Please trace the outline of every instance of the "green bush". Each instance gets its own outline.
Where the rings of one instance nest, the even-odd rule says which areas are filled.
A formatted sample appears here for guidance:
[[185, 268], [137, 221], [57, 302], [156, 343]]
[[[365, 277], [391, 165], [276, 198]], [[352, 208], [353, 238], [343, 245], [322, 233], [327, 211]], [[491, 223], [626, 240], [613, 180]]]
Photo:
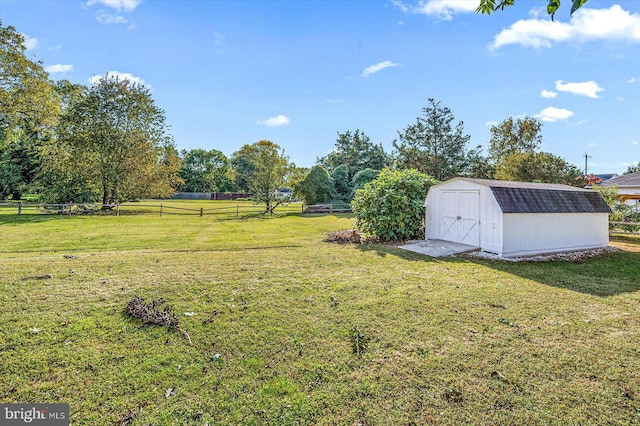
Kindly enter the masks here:
[[375, 170], [370, 168], [366, 168], [357, 172], [354, 176], [352, 180], [352, 188], [351, 199], [353, 199], [357, 190], [363, 188], [368, 183], [376, 179], [380, 175], [380, 170]]
[[338, 201], [349, 202], [352, 190], [349, 180], [349, 169], [347, 165], [342, 164], [334, 169], [331, 175], [333, 182], [335, 192], [335, 196]]
[[395, 171], [384, 169], [375, 180], [365, 185], [363, 189], [357, 190], [352, 203], [352, 208], [356, 218], [356, 227], [369, 235], [384, 241], [392, 241], [422, 238], [424, 230], [424, 201], [429, 187], [438, 182], [430, 176], [414, 170]]
[[334, 195], [333, 182], [327, 170], [322, 166], [316, 164], [310, 171], [304, 179], [297, 185], [296, 192], [299, 194], [306, 204], [311, 205], [315, 204], [330, 203]]

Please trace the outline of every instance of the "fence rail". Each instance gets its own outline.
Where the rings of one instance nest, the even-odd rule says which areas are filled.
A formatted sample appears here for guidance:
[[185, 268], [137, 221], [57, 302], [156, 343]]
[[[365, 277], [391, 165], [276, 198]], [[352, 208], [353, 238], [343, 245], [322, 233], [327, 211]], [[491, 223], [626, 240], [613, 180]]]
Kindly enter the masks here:
[[[178, 206], [173, 202], [153, 202], [145, 201], [140, 203], [136, 202], [111, 204], [88, 203], [42, 204], [19, 202], [0, 203], [0, 213], [21, 215], [25, 214], [56, 215], [72, 216], [77, 215], [112, 215], [116, 216], [138, 214], [173, 215], [190, 215], [194, 216], [221, 215], [232, 217], [263, 214], [268, 213], [263, 205], [239, 202], [219, 205], [191, 207], [185, 206]], [[320, 213], [309, 209], [310, 206], [299, 203], [280, 204], [273, 212], [278, 213]], [[335, 204], [334, 208], [329, 208], [321, 213], [339, 213], [347, 211], [345, 206]], [[215, 203], [217, 201], [207, 201], [206, 203]]]

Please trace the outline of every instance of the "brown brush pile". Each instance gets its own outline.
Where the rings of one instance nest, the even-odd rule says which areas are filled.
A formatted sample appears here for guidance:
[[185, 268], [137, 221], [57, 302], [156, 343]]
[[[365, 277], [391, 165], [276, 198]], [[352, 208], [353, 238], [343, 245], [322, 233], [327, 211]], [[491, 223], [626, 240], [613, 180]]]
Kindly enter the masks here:
[[360, 244], [364, 238], [364, 234], [359, 231], [355, 230], [341, 230], [330, 233], [323, 241], [328, 242], [340, 244], [350, 244], [348, 243]]
[[161, 307], [166, 301], [162, 298], [155, 300], [150, 303], [146, 303], [145, 300], [136, 295], [128, 304], [126, 310], [127, 314], [142, 321], [141, 327], [145, 327], [152, 324], [164, 326], [178, 330], [186, 337], [191, 345], [191, 339], [187, 333], [179, 327], [179, 318], [173, 311], [172, 305], [166, 305], [161, 310]]

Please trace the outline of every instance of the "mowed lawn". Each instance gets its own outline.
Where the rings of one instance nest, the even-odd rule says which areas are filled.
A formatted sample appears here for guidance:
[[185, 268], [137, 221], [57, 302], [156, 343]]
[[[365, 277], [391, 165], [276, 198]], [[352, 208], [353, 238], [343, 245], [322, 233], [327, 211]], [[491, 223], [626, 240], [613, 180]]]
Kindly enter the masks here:
[[[518, 263], [457, 258], [433, 259], [377, 244], [341, 245], [321, 242], [330, 231], [353, 228], [352, 216], [283, 214], [270, 217], [183, 216], [179, 215], [65, 216], [0, 214], [0, 403], [69, 402], [72, 424], [109, 425], [132, 418], [131, 425], [305, 424], [352, 425], [491, 424], [501, 425], [640, 424], [640, 241], [631, 239], [614, 242], [622, 251], [579, 262]], [[140, 321], [125, 315], [125, 306], [136, 295], [149, 301], [163, 297], [173, 307], [193, 345], [178, 331], [159, 326], [140, 327]], [[361, 355], [353, 353], [354, 326], [369, 340]], [[216, 203], [192, 202], [192, 206], [208, 207]]]

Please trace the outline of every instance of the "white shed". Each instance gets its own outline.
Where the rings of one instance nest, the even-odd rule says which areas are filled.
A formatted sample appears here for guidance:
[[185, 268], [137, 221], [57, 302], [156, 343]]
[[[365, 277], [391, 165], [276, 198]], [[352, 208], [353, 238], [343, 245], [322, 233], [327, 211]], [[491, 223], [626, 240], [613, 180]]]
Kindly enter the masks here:
[[596, 248], [607, 246], [609, 241], [608, 224], [609, 207], [599, 193], [594, 191], [565, 185], [501, 181], [465, 178], [456, 178], [430, 187], [425, 201], [426, 215], [426, 239], [436, 239], [467, 244], [504, 257], [519, 256]]

